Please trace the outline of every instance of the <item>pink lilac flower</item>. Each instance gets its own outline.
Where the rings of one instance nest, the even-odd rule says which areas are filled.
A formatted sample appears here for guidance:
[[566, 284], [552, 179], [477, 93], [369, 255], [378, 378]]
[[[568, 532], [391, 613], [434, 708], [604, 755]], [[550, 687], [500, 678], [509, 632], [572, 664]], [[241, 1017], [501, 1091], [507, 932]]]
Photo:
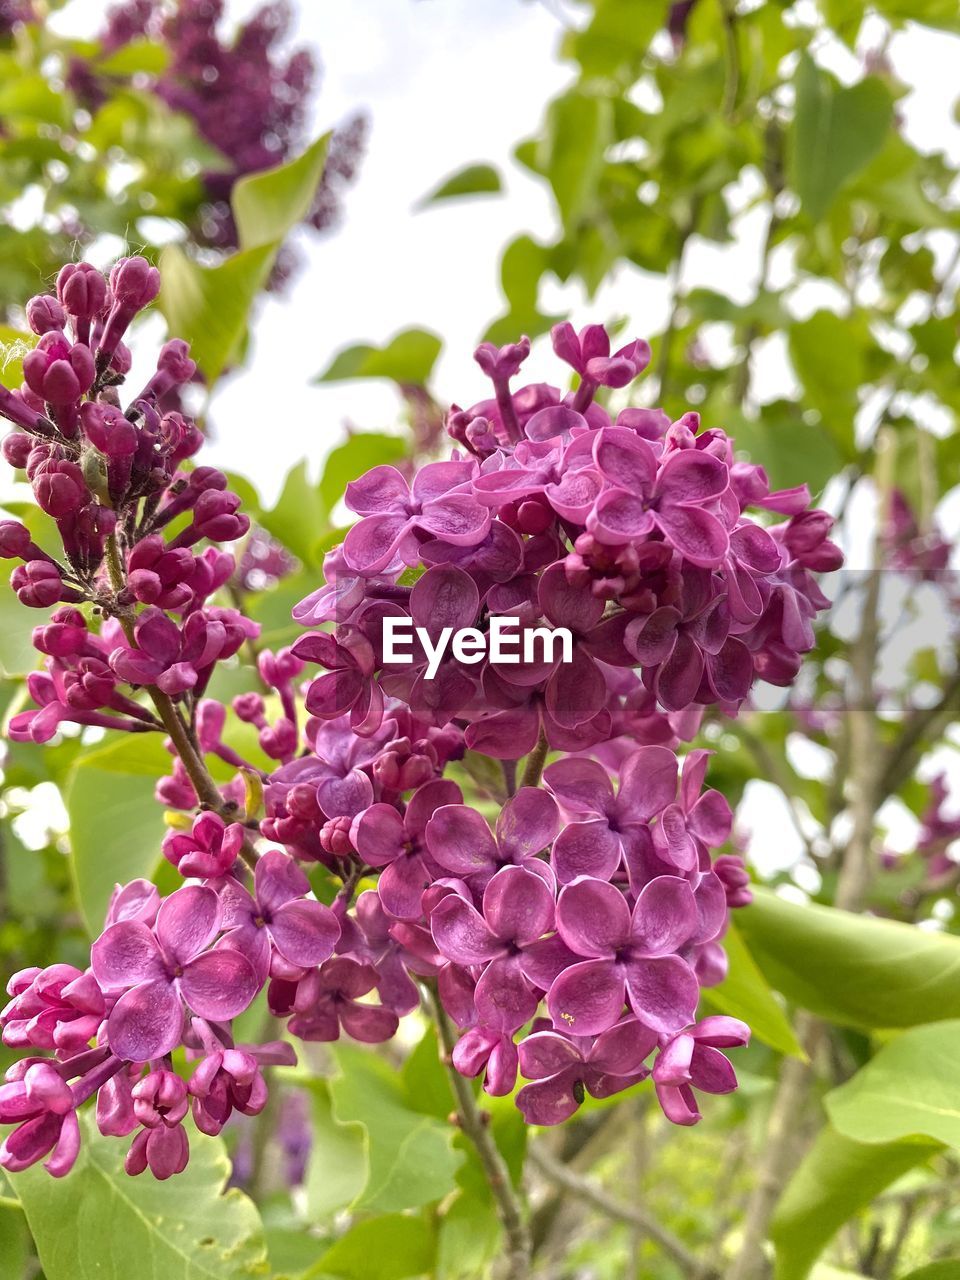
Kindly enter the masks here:
[[93, 972], [102, 989], [118, 998], [107, 1020], [107, 1035], [115, 1054], [132, 1061], [146, 1061], [170, 1052], [181, 1039], [186, 1006], [200, 1016], [220, 1020], [232, 1018], [249, 1005], [259, 987], [253, 962], [235, 949], [210, 947], [221, 927], [221, 907], [216, 894], [207, 887], [190, 885], [176, 891], [162, 903], [153, 929], [133, 919], [111, 924], [90, 949]]

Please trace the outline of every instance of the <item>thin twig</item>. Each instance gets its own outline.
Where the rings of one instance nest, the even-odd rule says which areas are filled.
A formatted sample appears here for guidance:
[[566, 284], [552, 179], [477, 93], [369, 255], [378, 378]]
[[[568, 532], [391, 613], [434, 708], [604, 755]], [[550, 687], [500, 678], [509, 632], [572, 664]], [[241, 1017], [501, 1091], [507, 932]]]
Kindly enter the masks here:
[[503, 1280], [527, 1280], [530, 1268], [531, 1246], [529, 1229], [505, 1161], [489, 1129], [487, 1116], [478, 1108], [471, 1083], [452, 1066], [452, 1056], [456, 1043], [456, 1031], [433, 988], [425, 984], [430, 1012], [436, 1026], [446, 1068], [456, 1102], [460, 1128], [475, 1149], [493, 1198], [506, 1236], [508, 1269]]
[[640, 1206], [624, 1204], [609, 1195], [591, 1179], [581, 1176], [536, 1145], [529, 1147], [529, 1159], [548, 1179], [590, 1203], [607, 1216], [624, 1223], [651, 1239], [682, 1268], [686, 1274], [699, 1280], [708, 1280], [721, 1274], [717, 1268], [697, 1257], [683, 1242]]
[[[770, 1272], [764, 1245], [776, 1203], [793, 1167], [799, 1118], [813, 1078], [812, 1063], [791, 1057], [784, 1059], [764, 1135], [764, 1143], [753, 1188], [744, 1217], [741, 1248], [727, 1275], [727, 1280], [760, 1280]], [[811, 1058], [824, 1033], [824, 1024], [811, 1014], [801, 1011], [796, 1020], [797, 1036]]]
[[[219, 789], [207, 769], [202, 756], [177, 708], [170, 697], [155, 686], [147, 685], [146, 690], [192, 784], [201, 805], [229, 821], [238, 818], [235, 808], [224, 801]], [[115, 593], [119, 594], [125, 585], [122, 559], [116, 536], [112, 535], [107, 539], [106, 560], [111, 583]], [[134, 624], [130, 614], [117, 609], [116, 614], [126, 637], [131, 646], [135, 644]], [[258, 855], [249, 839], [245, 837], [239, 854], [251, 868], [256, 865]]]

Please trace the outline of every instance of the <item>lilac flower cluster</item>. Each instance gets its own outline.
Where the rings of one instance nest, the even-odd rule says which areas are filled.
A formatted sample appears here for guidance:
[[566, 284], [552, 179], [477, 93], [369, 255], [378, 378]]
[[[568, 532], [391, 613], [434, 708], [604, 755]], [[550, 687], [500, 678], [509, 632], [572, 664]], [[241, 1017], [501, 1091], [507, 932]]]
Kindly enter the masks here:
[[[225, 158], [226, 164], [203, 173], [208, 198], [195, 231], [204, 243], [223, 250], [237, 246], [237, 233], [230, 206], [230, 193], [237, 178], [275, 166], [302, 150], [307, 129], [306, 109], [318, 70], [311, 52], [301, 48], [286, 56], [282, 51], [292, 19], [287, 3], [269, 3], [254, 11], [228, 42], [219, 32], [224, 18], [224, 0], [181, 0], [174, 12], [160, 0], [125, 0], [109, 10], [101, 44], [107, 56], [146, 34], [160, 42], [170, 54], [166, 68], [150, 82], [151, 89], [167, 106], [190, 117], [201, 136]], [[333, 134], [325, 171], [305, 222], [321, 231], [338, 222], [342, 192], [355, 177], [365, 143], [366, 121], [357, 115]], [[96, 65], [77, 61], [71, 71], [71, 85], [85, 103], [101, 100], [109, 78]]]
[[[730, 835], [730, 806], [704, 784], [709, 752], [676, 753], [710, 706], [734, 715], [756, 677], [788, 684], [812, 641], [811, 619], [825, 603], [812, 574], [838, 562], [825, 513], [807, 510], [806, 490], [771, 493], [762, 469], [734, 460], [730, 439], [687, 415], [674, 424], [659, 410], [624, 409], [615, 420], [593, 399], [599, 387], [625, 387], [647, 363], [640, 341], [613, 352], [602, 328], [554, 330], [554, 348], [580, 377], [573, 394], [545, 385], [510, 388], [530, 344], [477, 351], [494, 395], [469, 410], [450, 410], [454, 457], [419, 468], [410, 483], [391, 467], [377, 467], [347, 488], [358, 521], [326, 562], [326, 581], [294, 610], [307, 630], [291, 648], [256, 655], [263, 693], [240, 694], [229, 709], [207, 694], [215, 664], [250, 650], [258, 629], [216, 594], [237, 572], [231, 544], [249, 529], [221, 472], [185, 464], [201, 442], [195, 426], [157, 408], [160, 397], [193, 373], [184, 344], [169, 342], [149, 383], [123, 412], [116, 392], [130, 363], [121, 339], [132, 316], [155, 296], [160, 280], [143, 259], [126, 259], [105, 280], [84, 264], [63, 268], [56, 298], [33, 299], [26, 311], [40, 341], [24, 363], [24, 388], [0, 394], [0, 411], [15, 423], [3, 454], [26, 474], [63, 547], [55, 557], [19, 522], [0, 528], [3, 553], [21, 559], [11, 583], [25, 605], [59, 607], [34, 636], [46, 667], [29, 679], [37, 708], [14, 717], [11, 734], [44, 742], [65, 724], [164, 734], [174, 762], [156, 795], [176, 815], [162, 851], [186, 882], [164, 900], [146, 880], [118, 886], [86, 971], [61, 964], [14, 974], [0, 1022], [5, 1043], [27, 1052], [0, 1088], [0, 1121], [18, 1124], [0, 1149], [0, 1165], [14, 1171], [43, 1158], [56, 1176], [71, 1168], [80, 1142], [76, 1108], [94, 1094], [100, 1131], [132, 1138], [126, 1169], [166, 1178], [187, 1164], [186, 1113], [205, 1133], [218, 1133], [232, 1113], [257, 1114], [266, 1100], [263, 1067], [293, 1060], [290, 1043], [235, 1045], [232, 1021], [260, 995], [293, 1038], [387, 1041], [429, 987], [461, 1034], [452, 1064], [496, 1095], [512, 1092], [528, 1121], [547, 1125], [650, 1076], [666, 1115], [679, 1124], [699, 1119], [696, 1091], [727, 1093], [737, 1082], [722, 1050], [747, 1041], [748, 1027], [731, 1017], [697, 1018], [700, 990], [723, 979], [727, 911], [750, 900], [747, 874], [736, 855], [712, 856]], [[411, 618], [430, 636], [507, 616], [521, 633], [544, 621], [573, 633], [572, 660], [509, 664], [444, 657], [431, 680], [421, 642], [410, 664], [384, 662], [383, 622]], [[499, 807], [494, 830], [463, 792], [479, 755]], [[273, 770], [260, 770], [238, 750], [237, 725], [251, 726]], [[788, 517], [766, 527], [743, 514], [750, 504]], [[207, 760], [236, 771], [225, 787], [214, 783]]]

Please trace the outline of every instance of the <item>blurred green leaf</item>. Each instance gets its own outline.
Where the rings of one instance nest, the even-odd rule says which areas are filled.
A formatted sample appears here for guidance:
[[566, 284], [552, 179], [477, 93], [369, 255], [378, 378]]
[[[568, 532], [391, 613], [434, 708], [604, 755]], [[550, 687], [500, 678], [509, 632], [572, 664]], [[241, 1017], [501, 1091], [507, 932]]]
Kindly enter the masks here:
[[18, 562], [9, 560], [0, 565], [0, 673], [5, 677], [24, 675], [37, 667], [38, 655], [32, 644], [32, 632], [41, 620], [40, 612], [24, 606], [10, 587], [9, 583], [12, 572]]
[[903, 1276], [900, 1280], [958, 1280], [960, 1276], [960, 1257], [950, 1259], [945, 1259], [926, 1265]]
[[276, 245], [268, 244], [231, 255], [219, 266], [207, 267], [194, 262], [176, 244], [165, 248], [159, 261], [164, 284], [157, 304], [167, 321], [169, 333], [185, 339], [191, 344], [191, 352], [208, 384], [212, 386], [235, 357], [245, 335], [253, 303], [269, 277], [276, 251]]
[[789, 999], [840, 1025], [864, 1028], [910, 1027], [960, 1016], [960, 938], [870, 916], [861, 916], [816, 904], [802, 905], [790, 902], [767, 889], [754, 886], [755, 902], [737, 913], [737, 924], [753, 957], [769, 983]]
[[[27, 1265], [30, 1254], [29, 1236], [25, 1218], [18, 1204], [14, 1201], [13, 1204], [0, 1204], [0, 1274], [13, 1280], [19, 1280], [27, 1275]], [[2, 1190], [6, 1191], [5, 1183]]]
[[310, 564], [312, 549], [317, 539], [327, 526], [326, 512], [318, 485], [310, 480], [307, 461], [303, 459], [288, 472], [280, 495], [274, 508], [260, 514], [259, 523], [302, 561]]
[[408, 454], [408, 446], [403, 437], [364, 432], [353, 435], [331, 452], [326, 461], [319, 485], [319, 491], [322, 508], [328, 517], [343, 498], [348, 484], [363, 475], [374, 466], [385, 464], [395, 464], [403, 460]]
[[329, 1083], [334, 1115], [340, 1123], [357, 1123], [364, 1127], [369, 1179], [352, 1208], [373, 1213], [392, 1213], [437, 1201], [456, 1188], [455, 1174], [464, 1157], [453, 1148], [454, 1130], [434, 1117], [410, 1107], [400, 1078], [383, 1059], [371, 1052], [340, 1043], [333, 1050], [341, 1073]]
[[818, 67], [809, 55], [803, 54], [795, 73], [796, 114], [789, 136], [789, 159], [792, 183], [806, 213], [814, 223], [822, 218], [843, 186], [851, 181], [879, 151], [892, 121], [893, 106], [890, 94], [878, 77], [868, 77], [849, 87], [842, 86], [830, 75]]
[[705, 989], [703, 994], [706, 1002], [722, 1013], [739, 1018], [747, 1023], [755, 1036], [779, 1052], [798, 1058], [806, 1057], [782, 1008], [746, 946], [735, 924], [731, 923], [722, 941], [728, 960], [728, 975], [719, 986]]
[[442, 182], [418, 203], [418, 208], [423, 208], [433, 204], [473, 195], [487, 195], [502, 192], [502, 182], [498, 170], [488, 164], [473, 164], [460, 169]]
[[921, 1135], [960, 1149], [960, 1108], [957, 1091], [957, 1060], [960, 1049], [960, 1019], [915, 1027], [888, 1041], [869, 1062], [847, 1082], [828, 1093], [824, 1101], [834, 1127], [847, 1137], [860, 1142], [890, 1142]]
[[134, 1179], [124, 1172], [125, 1143], [99, 1134], [89, 1112], [83, 1117], [84, 1138], [76, 1166], [68, 1177], [54, 1180], [39, 1164], [9, 1179], [24, 1208], [48, 1280], [128, 1280], [133, 1274], [145, 1280], [250, 1280], [270, 1275], [259, 1216], [253, 1203], [236, 1188], [223, 1192], [230, 1168], [222, 1141], [190, 1130], [190, 1162], [183, 1173], [162, 1183], [147, 1175]]
[[324, 171], [329, 135], [324, 135], [299, 156], [271, 169], [247, 175], [234, 184], [231, 195], [231, 204], [237, 227], [241, 250], [256, 249], [278, 244], [309, 213]]
[[122, 77], [132, 76], [140, 73], [159, 75], [166, 69], [170, 61], [170, 50], [166, 44], [141, 37], [132, 40], [96, 62], [96, 73]]
[[329, 1249], [303, 1279], [335, 1280], [407, 1280], [432, 1273], [435, 1248], [435, 1239], [431, 1225], [422, 1217], [387, 1214], [356, 1223]]
[[853, 454], [853, 421], [858, 405], [858, 392], [866, 376], [864, 353], [869, 337], [861, 316], [842, 317], [829, 310], [819, 310], [804, 321], [793, 323], [787, 331], [790, 357], [808, 399], [819, 411], [825, 428], [845, 455]]
[[609, 98], [572, 89], [550, 102], [536, 162], [551, 184], [564, 227], [569, 230], [575, 226], [591, 204], [602, 168], [606, 149], [614, 139], [613, 109]]
[[339, 352], [325, 371], [313, 379], [317, 383], [369, 378], [387, 378], [401, 384], [426, 385], [442, 347], [441, 339], [427, 330], [411, 328], [399, 332], [382, 349], [366, 344], [351, 346]]
[[162, 810], [154, 798], [155, 781], [170, 771], [171, 759], [163, 747], [161, 733], [123, 734], [100, 748], [85, 752], [76, 762], [66, 787], [64, 798], [70, 821], [72, 865], [78, 904], [90, 935], [96, 936], [102, 929], [104, 915], [114, 886], [141, 877], [149, 879], [160, 858], [160, 845], [164, 832]]
[[306, 1177], [307, 1210], [311, 1222], [321, 1221], [344, 1209], [362, 1193], [367, 1179], [367, 1160], [363, 1127], [358, 1124], [344, 1124], [337, 1120], [333, 1113], [328, 1082], [321, 1079], [308, 1081], [312, 1102], [312, 1143]]
[[874, 1197], [912, 1168], [940, 1149], [939, 1144], [927, 1142], [862, 1143], [851, 1140], [827, 1125], [819, 1133], [792, 1177], [778, 1203], [771, 1228], [771, 1236], [777, 1251], [775, 1280], [803, 1280], [831, 1238], [843, 1223], [870, 1204]]
[[26, 333], [6, 325], [0, 325], [0, 384], [10, 390], [18, 389], [23, 381], [22, 368], [23, 357], [37, 344], [37, 336], [31, 333]]

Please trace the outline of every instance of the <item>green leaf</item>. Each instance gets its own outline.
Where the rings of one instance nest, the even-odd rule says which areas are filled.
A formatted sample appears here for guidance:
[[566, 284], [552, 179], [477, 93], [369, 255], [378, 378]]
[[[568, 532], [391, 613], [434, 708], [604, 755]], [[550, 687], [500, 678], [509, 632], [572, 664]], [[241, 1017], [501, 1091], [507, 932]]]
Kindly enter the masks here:
[[777, 1255], [775, 1280], [804, 1280], [819, 1255], [841, 1225], [870, 1203], [874, 1197], [908, 1171], [940, 1149], [939, 1144], [923, 1142], [861, 1143], [845, 1137], [827, 1124], [819, 1133], [792, 1177], [777, 1206], [770, 1233]]
[[437, 1254], [436, 1280], [474, 1280], [485, 1273], [485, 1268], [499, 1252], [502, 1239], [502, 1229], [492, 1199], [464, 1191], [458, 1194], [440, 1220]]
[[614, 120], [612, 100], [573, 89], [551, 101], [548, 107], [544, 131], [537, 158], [538, 166], [550, 182], [565, 230], [574, 229], [594, 199], [607, 147], [614, 139]]
[[334, 1115], [327, 1080], [309, 1080], [312, 1102], [312, 1145], [305, 1181], [309, 1219], [314, 1222], [322, 1221], [348, 1206], [363, 1191], [367, 1178], [367, 1163], [363, 1128], [359, 1124], [341, 1124]]
[[209, 385], [213, 385], [236, 355], [243, 341], [253, 303], [268, 279], [276, 253], [276, 245], [267, 244], [232, 255], [219, 265], [207, 267], [194, 262], [176, 245], [166, 246], [159, 261], [164, 283], [157, 303], [167, 322], [169, 333], [189, 341], [192, 355]]
[[819, 310], [805, 320], [791, 325], [788, 332], [789, 353], [796, 372], [805, 389], [807, 399], [820, 412], [825, 427], [847, 456], [853, 453], [853, 420], [858, 404], [858, 390], [866, 380], [865, 351], [870, 339], [861, 316], [841, 317], [828, 310]]
[[326, 461], [319, 485], [319, 491], [323, 510], [329, 515], [337, 504], [344, 496], [347, 485], [377, 465], [397, 463], [407, 456], [408, 449], [407, 442], [401, 437], [367, 432], [354, 435], [331, 452]]
[[423, 386], [427, 383], [442, 347], [441, 339], [429, 331], [417, 328], [411, 328], [399, 332], [382, 348], [366, 344], [351, 346], [339, 352], [325, 371], [315, 378], [313, 382], [320, 383], [369, 378], [388, 378], [398, 383]]
[[0, 325], [0, 385], [10, 390], [19, 388], [22, 382], [22, 367], [23, 357], [35, 346], [38, 339], [36, 335], [26, 333], [6, 325]]
[[502, 191], [502, 182], [498, 170], [488, 164], [471, 164], [459, 170], [422, 198], [417, 207], [423, 208], [436, 203], [466, 196], [498, 193]]
[[150, 878], [160, 858], [160, 845], [164, 832], [162, 810], [154, 798], [155, 781], [169, 771], [172, 760], [163, 747], [161, 733], [140, 735], [124, 734], [103, 747], [80, 755], [67, 783], [64, 798], [70, 821], [71, 862], [78, 904], [88, 931], [95, 937], [102, 928], [104, 914], [115, 885], [139, 877]]
[[960, 1257], [951, 1259], [945, 1259], [926, 1265], [903, 1276], [900, 1280], [960, 1280]]
[[[826, 425], [805, 421], [801, 406], [781, 400], [763, 406], [757, 419], [740, 418], [729, 428], [735, 436], [735, 446], [738, 451], [745, 450], [752, 461], [762, 464], [768, 475], [773, 489], [788, 488], [805, 482], [814, 494], [820, 492], [829, 480], [843, 465], [844, 457]], [[849, 429], [849, 443], [853, 442], [853, 413], [846, 418]]]
[[797, 905], [768, 890], [754, 886], [754, 903], [737, 913], [737, 924], [753, 957], [769, 983], [789, 999], [838, 1024], [859, 1028], [906, 1027], [960, 1017], [960, 938], [893, 921], [854, 914], [814, 904]]
[[276, 504], [272, 510], [261, 514], [259, 523], [302, 561], [310, 563], [313, 546], [328, 526], [326, 511], [318, 485], [309, 479], [307, 460], [303, 459], [288, 472]]
[[377, 1054], [341, 1043], [333, 1049], [341, 1074], [329, 1083], [334, 1115], [342, 1123], [358, 1123], [364, 1128], [368, 1175], [366, 1185], [353, 1204], [353, 1209], [376, 1213], [396, 1212], [434, 1202], [456, 1189], [455, 1175], [464, 1157], [452, 1147], [453, 1130], [433, 1116], [410, 1107], [401, 1077]]
[[[17, 1202], [13, 1201], [0, 1205], [0, 1274], [13, 1280], [28, 1275], [27, 1264], [30, 1253], [29, 1235], [24, 1216]], [[3, 1182], [0, 1186], [6, 1195], [7, 1184]]]
[[240, 249], [246, 250], [278, 244], [309, 213], [324, 171], [329, 137], [329, 133], [320, 138], [298, 157], [275, 167], [245, 176], [233, 184], [231, 204], [237, 227]]
[[160, 75], [167, 67], [170, 60], [170, 51], [167, 45], [144, 38], [137, 38], [122, 46], [107, 57], [96, 61], [96, 73], [124, 77], [144, 73], [152, 75]]
[[960, 1111], [956, 1084], [958, 1055], [960, 1051], [960, 1019], [913, 1028], [889, 1041], [863, 1068], [844, 1084], [825, 1095], [825, 1105], [835, 1128], [846, 1136], [860, 1142], [889, 1142], [920, 1135], [960, 1149]]
[[327, 1251], [305, 1277], [336, 1277], [341, 1280], [406, 1280], [432, 1273], [435, 1250], [435, 1238], [430, 1224], [421, 1217], [388, 1214], [357, 1223]]
[[34, 669], [37, 665], [38, 654], [32, 643], [32, 633], [39, 620], [36, 611], [21, 604], [9, 584], [11, 575], [18, 562], [10, 560], [0, 565], [0, 674], [4, 677], [22, 676]]
[[718, 986], [704, 990], [704, 1000], [720, 1012], [746, 1021], [756, 1037], [781, 1053], [803, 1059], [805, 1055], [782, 1008], [746, 946], [735, 924], [731, 923], [723, 941], [728, 960], [728, 974], [723, 983]]
[[893, 105], [890, 93], [878, 77], [869, 76], [849, 87], [843, 87], [830, 75], [819, 68], [807, 54], [800, 58], [795, 77], [796, 113], [788, 138], [788, 154], [792, 183], [806, 214], [816, 223], [822, 219], [840, 190], [858, 174], [880, 150], [893, 118]]
[[133, 1179], [122, 1170], [127, 1143], [99, 1135], [89, 1112], [83, 1119], [84, 1139], [76, 1166], [67, 1178], [53, 1180], [39, 1164], [9, 1179], [24, 1208], [48, 1280], [177, 1280], [253, 1280], [270, 1274], [259, 1217], [252, 1201], [235, 1189], [222, 1193], [230, 1168], [222, 1141], [190, 1131], [191, 1158], [184, 1173], [160, 1183], [147, 1174]]

